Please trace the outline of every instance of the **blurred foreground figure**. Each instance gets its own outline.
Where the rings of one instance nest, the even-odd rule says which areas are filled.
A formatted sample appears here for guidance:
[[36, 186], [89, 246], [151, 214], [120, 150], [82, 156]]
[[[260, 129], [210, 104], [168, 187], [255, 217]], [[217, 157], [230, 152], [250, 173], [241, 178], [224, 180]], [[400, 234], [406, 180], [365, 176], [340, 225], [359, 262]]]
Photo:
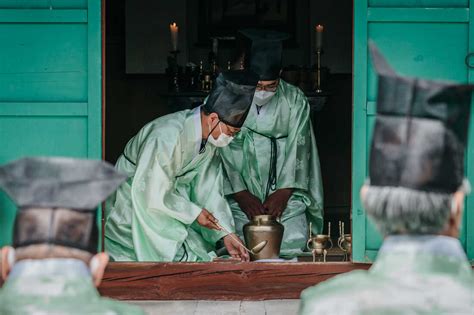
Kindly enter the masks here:
[[0, 314], [144, 314], [141, 310], [129, 305], [100, 297], [96, 287], [100, 284], [104, 271], [109, 259], [107, 253], [98, 253], [97, 206], [125, 180], [125, 176], [117, 173], [113, 167], [106, 162], [65, 158], [25, 158], [0, 167], [0, 186], [12, 199], [18, 207], [13, 234], [13, 245], [2, 248], [1, 263], [2, 276], [5, 282], [0, 292]]
[[375, 46], [371, 44], [372, 57], [379, 77], [376, 123], [371, 147], [369, 181], [361, 188], [361, 197], [367, 213], [386, 237], [375, 262], [369, 271], [357, 271], [336, 277], [303, 292], [300, 314], [474, 314], [474, 277], [471, 266], [458, 240], [463, 210], [464, 198], [469, 189], [468, 182], [464, 178], [464, 158], [470, 112], [472, 86], [402, 77], [396, 74], [388, 65]]

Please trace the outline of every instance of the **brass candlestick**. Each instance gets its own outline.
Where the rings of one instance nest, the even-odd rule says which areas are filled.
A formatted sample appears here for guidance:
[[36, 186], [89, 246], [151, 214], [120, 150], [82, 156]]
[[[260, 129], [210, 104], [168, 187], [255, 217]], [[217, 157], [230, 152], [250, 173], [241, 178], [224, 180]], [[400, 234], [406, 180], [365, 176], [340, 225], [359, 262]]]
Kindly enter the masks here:
[[321, 53], [322, 53], [321, 49], [319, 49], [316, 51], [317, 59], [317, 77], [316, 88], [315, 92], [318, 93], [322, 93], [321, 84]]
[[337, 241], [338, 246], [344, 253], [344, 261], [350, 260], [349, 259], [350, 254], [351, 256], [352, 250], [352, 238], [351, 234], [346, 234], [345, 231], [344, 222], [339, 221], [339, 234], [338, 243]]
[[170, 51], [170, 52], [172, 56], [168, 58], [168, 65], [170, 73], [169, 74], [169, 88], [171, 91], [178, 92], [180, 91], [180, 68], [178, 62], [178, 56], [180, 52], [179, 50], [172, 50], [174, 51]]
[[323, 262], [326, 262], [327, 251], [333, 247], [333, 244], [330, 235], [330, 227], [331, 225], [329, 221], [328, 226], [328, 234], [318, 234], [314, 236], [313, 235], [311, 230], [312, 226], [311, 221], [309, 227], [309, 238], [307, 242], [307, 249], [312, 251], [313, 258], [313, 262], [316, 262], [316, 257], [322, 255], [323, 257]]

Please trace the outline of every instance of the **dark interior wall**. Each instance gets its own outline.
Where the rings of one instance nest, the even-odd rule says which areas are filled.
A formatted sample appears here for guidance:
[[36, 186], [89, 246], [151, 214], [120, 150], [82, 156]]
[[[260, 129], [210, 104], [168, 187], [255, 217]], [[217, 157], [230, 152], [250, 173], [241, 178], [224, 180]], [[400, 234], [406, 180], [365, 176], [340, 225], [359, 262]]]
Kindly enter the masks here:
[[[176, 0], [172, 1], [158, 0], [125, 0], [126, 73], [164, 73], [166, 66], [166, 59], [171, 48], [170, 43], [169, 24], [175, 21], [179, 27], [179, 46], [180, 52], [179, 59], [182, 64], [186, 61], [191, 61], [197, 64], [202, 60], [205, 64], [211, 43], [210, 39], [207, 43], [200, 43], [198, 37], [199, 13], [199, 0]], [[296, 14], [295, 40], [285, 48], [283, 55], [283, 65], [308, 65], [315, 62], [314, 46], [315, 42], [315, 25], [320, 24], [324, 25], [324, 52], [322, 59], [323, 64], [330, 68], [332, 73], [350, 73], [352, 65], [351, 25], [352, 21], [352, 1], [306, 0], [293, 0]], [[221, 65], [225, 66], [232, 56], [231, 48], [225, 44], [219, 46], [219, 60]]]
[[187, 18], [188, 7], [185, 0], [125, 0], [126, 4], [125, 10], [126, 64], [126, 73], [164, 73], [167, 66], [167, 57], [171, 48], [169, 24], [175, 22], [179, 26], [178, 46], [180, 53], [180, 61], [188, 60], [188, 54], [190, 46], [189, 41], [188, 31], [192, 31], [194, 27], [188, 27]]
[[106, 5], [106, 102], [105, 154], [106, 160], [114, 163], [122, 151], [128, 140], [147, 122], [169, 113], [174, 109], [168, 108], [166, 100], [161, 96], [161, 92], [166, 90], [166, 79], [164, 75], [140, 74], [126, 74], [125, 19], [125, 0], [107, 0]]
[[[310, 19], [309, 8], [309, 4], [312, 0], [291, 0], [295, 4], [296, 18], [295, 37], [294, 42], [287, 44], [283, 51], [282, 62], [283, 66], [290, 65], [309, 65], [310, 59], [310, 49], [311, 43], [309, 23]], [[191, 60], [197, 63], [200, 61], [206, 62], [208, 53], [211, 47], [209, 42], [209, 47], [201, 47], [195, 44], [198, 42], [198, 27], [191, 27], [188, 32], [188, 39], [187, 43], [188, 51], [188, 55]], [[219, 63], [224, 66], [232, 59], [232, 46], [228, 44], [219, 48]], [[194, 0], [187, 0], [187, 12], [198, 12], [198, 1]], [[199, 16], [195, 14], [188, 14], [187, 25], [198, 25]]]
[[345, 221], [346, 233], [349, 233], [350, 223], [351, 189], [351, 148], [352, 126], [352, 74], [336, 74], [331, 76], [328, 88], [330, 95], [326, 104], [321, 111], [314, 113], [313, 120], [313, 127], [317, 141], [323, 182], [325, 213], [325, 222], [331, 222], [331, 236], [338, 236], [338, 220]]
[[[329, 68], [332, 73], [352, 73], [352, 29], [353, 13], [351, 0], [341, 0], [337, 1], [331, 0], [310, 0], [310, 26], [314, 28], [314, 26], [320, 24], [324, 26], [324, 30], [322, 63]], [[313, 64], [315, 61], [315, 54], [311, 53], [311, 60]], [[311, 31], [312, 36], [315, 34]], [[314, 38], [313, 40], [313, 48], [314, 46]]]
[[[166, 60], [171, 48], [170, 41], [169, 24], [175, 21], [179, 27], [179, 48], [180, 52], [179, 59], [182, 64], [188, 60], [197, 64], [202, 60], [206, 67], [208, 53], [211, 48], [211, 39], [207, 43], [199, 42], [198, 30], [199, 20], [199, 1], [193, 0], [156, 1], [152, 0], [126, 0], [125, 20], [126, 24], [125, 30], [126, 42], [126, 73], [163, 73], [167, 65]], [[308, 27], [310, 20], [310, 0], [293, 0], [297, 17], [296, 22], [294, 42], [284, 50], [282, 65], [298, 64], [310, 64], [310, 48], [315, 37], [309, 35], [314, 31]], [[224, 67], [232, 58], [232, 44], [228, 42], [221, 44], [218, 53], [219, 63]]]

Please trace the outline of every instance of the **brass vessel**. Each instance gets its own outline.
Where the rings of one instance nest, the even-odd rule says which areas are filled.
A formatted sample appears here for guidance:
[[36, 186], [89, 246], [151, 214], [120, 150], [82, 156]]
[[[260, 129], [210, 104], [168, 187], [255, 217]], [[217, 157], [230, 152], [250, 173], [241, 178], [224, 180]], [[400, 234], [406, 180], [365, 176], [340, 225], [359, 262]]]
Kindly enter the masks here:
[[252, 261], [263, 259], [279, 259], [280, 248], [283, 236], [284, 226], [271, 216], [269, 215], [257, 215], [243, 227], [244, 236], [247, 247], [252, 248], [262, 242], [267, 241], [266, 245], [260, 252], [253, 254], [249, 254]]
[[319, 235], [314, 236], [307, 241], [307, 248], [313, 252], [315, 254], [322, 255], [324, 252], [324, 250], [328, 250], [332, 248], [333, 244], [331, 239], [329, 235], [321, 234], [317, 234]]
[[345, 233], [344, 222], [339, 221], [339, 233], [340, 235], [338, 239], [338, 246], [344, 253], [344, 261], [348, 261], [350, 257], [352, 252], [352, 236], [351, 234], [347, 234]]
[[326, 257], [328, 250], [332, 248], [333, 244], [330, 233], [331, 233], [331, 222], [328, 222], [328, 234], [318, 234], [313, 237], [312, 230], [312, 224], [310, 221], [309, 228], [309, 238], [306, 245], [308, 250], [312, 251], [313, 258], [313, 262], [316, 262], [316, 256], [321, 255], [323, 256], [323, 261], [326, 262]]

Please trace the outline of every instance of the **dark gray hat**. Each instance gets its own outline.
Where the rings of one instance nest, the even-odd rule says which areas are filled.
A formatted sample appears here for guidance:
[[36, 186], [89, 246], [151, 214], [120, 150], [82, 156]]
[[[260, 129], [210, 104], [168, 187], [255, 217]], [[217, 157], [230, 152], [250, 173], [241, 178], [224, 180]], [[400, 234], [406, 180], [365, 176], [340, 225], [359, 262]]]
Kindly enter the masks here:
[[246, 68], [250, 68], [252, 70], [259, 76], [259, 80], [275, 80], [279, 78], [282, 65], [282, 53], [283, 49], [282, 42], [289, 38], [289, 34], [270, 30], [260, 29], [244, 29], [239, 32], [241, 47], [238, 48], [244, 56]]
[[462, 84], [405, 77], [397, 74], [390, 67], [376, 46], [371, 41], [369, 44], [373, 62], [378, 76], [377, 113], [370, 156], [370, 185], [378, 186], [402, 187], [417, 190], [444, 193], [451, 193], [460, 188], [464, 178], [464, 158], [467, 139], [473, 85]]
[[20, 159], [0, 167], [0, 186], [12, 199], [18, 207], [60, 208], [60, 207], [79, 210], [83, 209], [87, 210], [94, 209], [112, 193], [124, 181], [125, 176], [117, 172], [113, 166], [106, 161], [51, 157], [37, 157]]
[[223, 72], [217, 77], [215, 87], [211, 92], [203, 108], [206, 113], [214, 112], [218, 114], [220, 120], [226, 124], [239, 129], [243, 124], [246, 118], [252, 102], [258, 80], [256, 74], [249, 70], [232, 70]]
[[76, 248], [91, 252], [95, 252], [97, 248], [98, 232], [96, 219], [98, 205], [117, 189], [127, 177], [117, 172], [112, 165], [104, 161], [54, 157], [39, 157], [37, 158], [25, 158], [12, 162], [0, 167], [0, 187], [9, 195], [19, 208], [16, 216], [13, 239], [13, 247], [20, 247], [35, 244], [53, 244]]

